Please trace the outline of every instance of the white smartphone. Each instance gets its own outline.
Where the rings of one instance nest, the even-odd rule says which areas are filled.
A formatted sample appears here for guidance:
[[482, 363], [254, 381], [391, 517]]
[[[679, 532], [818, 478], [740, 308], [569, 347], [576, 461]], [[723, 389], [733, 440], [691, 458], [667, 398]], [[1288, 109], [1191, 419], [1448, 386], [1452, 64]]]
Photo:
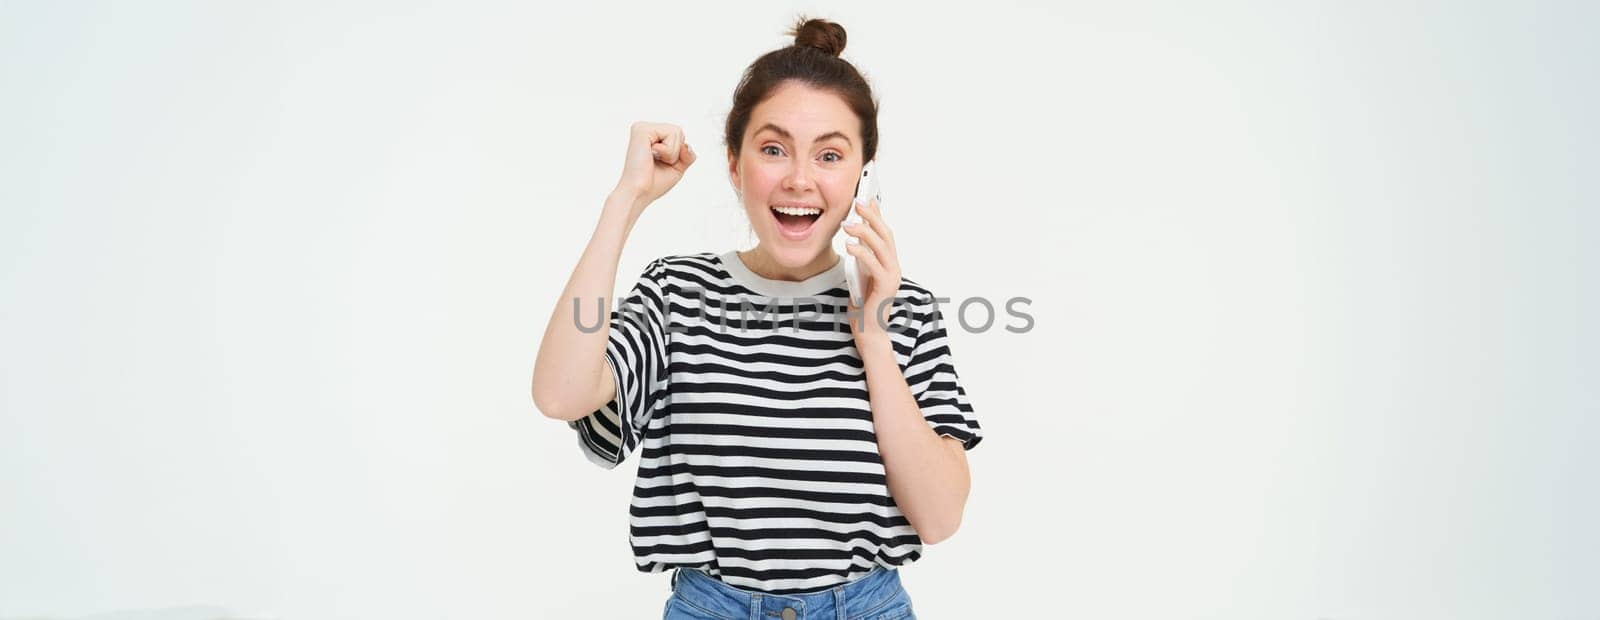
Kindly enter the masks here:
[[[859, 243], [857, 239], [845, 233], [842, 226], [835, 239], [835, 248], [842, 258], [850, 297], [853, 304], [859, 307], [864, 305], [863, 277], [859, 270], [856, 258], [845, 250], [845, 244], [854, 245]], [[855, 194], [855, 200], [865, 204], [875, 199], [879, 200], [880, 214], [882, 203], [875, 161], [866, 163], [861, 172]], [[859, 223], [863, 221], [855, 208], [853, 201], [844, 223]]]

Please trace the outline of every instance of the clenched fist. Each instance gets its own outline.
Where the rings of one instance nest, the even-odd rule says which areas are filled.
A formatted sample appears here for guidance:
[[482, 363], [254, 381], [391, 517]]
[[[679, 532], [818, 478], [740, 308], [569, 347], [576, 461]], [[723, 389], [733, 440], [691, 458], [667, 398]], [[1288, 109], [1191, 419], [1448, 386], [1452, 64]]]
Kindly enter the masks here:
[[669, 191], [682, 177], [684, 172], [696, 159], [696, 155], [686, 142], [681, 128], [673, 124], [642, 122], [632, 123], [623, 172], [616, 190], [634, 196], [639, 209], [653, 202]]

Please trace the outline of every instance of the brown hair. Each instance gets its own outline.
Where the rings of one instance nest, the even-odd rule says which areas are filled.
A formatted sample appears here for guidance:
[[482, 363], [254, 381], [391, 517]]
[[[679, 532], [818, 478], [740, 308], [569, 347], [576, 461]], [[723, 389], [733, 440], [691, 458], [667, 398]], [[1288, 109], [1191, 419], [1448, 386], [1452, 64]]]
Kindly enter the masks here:
[[840, 24], [820, 19], [808, 19], [802, 16], [789, 32], [794, 38], [794, 44], [767, 53], [756, 59], [746, 70], [733, 95], [733, 106], [726, 120], [725, 143], [734, 157], [739, 156], [742, 141], [754, 107], [769, 97], [776, 88], [788, 80], [796, 80], [818, 89], [829, 91], [839, 96], [860, 120], [863, 162], [872, 161], [878, 144], [877, 116], [878, 108], [866, 79], [851, 63], [839, 57], [846, 44], [846, 32]]

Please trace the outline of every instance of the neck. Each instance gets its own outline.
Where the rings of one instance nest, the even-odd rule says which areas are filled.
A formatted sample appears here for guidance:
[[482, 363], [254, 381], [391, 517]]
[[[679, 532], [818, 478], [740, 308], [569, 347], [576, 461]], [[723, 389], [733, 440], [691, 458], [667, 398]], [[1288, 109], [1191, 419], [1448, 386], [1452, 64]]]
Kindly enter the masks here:
[[838, 254], [834, 252], [831, 246], [827, 247], [807, 264], [797, 268], [786, 267], [777, 263], [763, 246], [759, 245], [751, 250], [738, 252], [738, 256], [750, 271], [763, 278], [782, 281], [803, 281], [816, 276], [834, 266], [839, 259]]

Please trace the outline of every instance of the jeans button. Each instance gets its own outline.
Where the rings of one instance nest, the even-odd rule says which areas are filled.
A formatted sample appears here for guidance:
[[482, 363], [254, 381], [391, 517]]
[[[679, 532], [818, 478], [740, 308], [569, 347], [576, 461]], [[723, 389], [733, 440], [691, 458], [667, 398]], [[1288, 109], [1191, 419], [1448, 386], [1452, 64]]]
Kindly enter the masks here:
[[782, 610], [781, 614], [783, 620], [795, 620], [797, 616], [797, 612], [792, 608], [787, 607]]

